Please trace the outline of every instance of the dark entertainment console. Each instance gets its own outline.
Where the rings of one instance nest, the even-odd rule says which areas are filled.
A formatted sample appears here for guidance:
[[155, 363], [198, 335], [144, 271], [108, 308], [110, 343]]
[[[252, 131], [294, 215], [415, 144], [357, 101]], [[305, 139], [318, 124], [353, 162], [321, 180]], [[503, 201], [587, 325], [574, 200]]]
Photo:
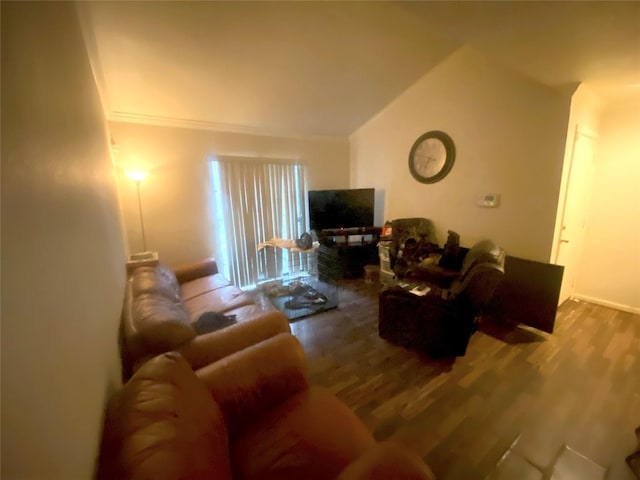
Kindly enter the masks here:
[[380, 227], [325, 230], [316, 233], [321, 246], [318, 249], [318, 271], [320, 278], [335, 280], [345, 278], [358, 278], [364, 276], [364, 266], [370, 264], [379, 265], [377, 245], [382, 231]]

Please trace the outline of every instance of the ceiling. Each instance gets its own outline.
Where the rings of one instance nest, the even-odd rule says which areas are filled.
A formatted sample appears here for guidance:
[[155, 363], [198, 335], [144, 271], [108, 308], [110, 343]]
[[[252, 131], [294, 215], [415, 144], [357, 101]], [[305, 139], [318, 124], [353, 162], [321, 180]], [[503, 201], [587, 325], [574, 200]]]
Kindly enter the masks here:
[[78, 7], [87, 45], [107, 114], [110, 119], [287, 136], [348, 136], [442, 60], [462, 45], [471, 45], [509, 67], [553, 88], [585, 82], [605, 100], [623, 96], [640, 100], [640, 2], [507, 2], [402, 2], [269, 1], [183, 2], [79, 2]]

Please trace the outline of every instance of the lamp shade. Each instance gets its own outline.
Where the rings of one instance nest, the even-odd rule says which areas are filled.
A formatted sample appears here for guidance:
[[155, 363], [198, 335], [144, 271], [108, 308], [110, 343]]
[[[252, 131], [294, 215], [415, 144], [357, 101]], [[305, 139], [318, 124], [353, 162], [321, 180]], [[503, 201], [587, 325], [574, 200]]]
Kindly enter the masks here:
[[125, 170], [125, 175], [130, 179], [136, 182], [140, 182], [146, 179], [148, 175], [148, 172], [143, 170], [127, 170], [126, 172]]

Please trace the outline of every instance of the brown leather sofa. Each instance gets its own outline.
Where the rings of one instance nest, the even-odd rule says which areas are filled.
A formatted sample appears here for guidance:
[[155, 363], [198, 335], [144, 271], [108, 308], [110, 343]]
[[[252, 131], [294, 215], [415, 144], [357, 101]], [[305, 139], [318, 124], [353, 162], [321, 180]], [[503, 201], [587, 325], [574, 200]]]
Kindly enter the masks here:
[[203, 479], [281, 480], [290, 479], [320, 480], [337, 478], [343, 480], [366, 479], [434, 479], [433, 474], [418, 456], [403, 445], [389, 441], [378, 443], [356, 415], [327, 390], [309, 385], [305, 355], [298, 341], [288, 333], [281, 333], [194, 371], [177, 352], [165, 353], [150, 360], [142, 366], [111, 401], [108, 407], [97, 478], [112, 479], [198, 480]]
[[[279, 333], [290, 332], [288, 320], [282, 313], [270, 305], [256, 304], [252, 297], [235, 286], [219, 273], [215, 260], [211, 258], [178, 267], [173, 270], [162, 264], [134, 268], [127, 282], [121, 325], [120, 341], [124, 380], [128, 379], [138, 366], [148, 359], [162, 353], [175, 350], [179, 352], [193, 368], [201, 367]], [[217, 328], [214, 324], [208, 333], [198, 334], [201, 315], [207, 312], [220, 314], [230, 320]], [[226, 327], [224, 336], [220, 335], [222, 327]]]

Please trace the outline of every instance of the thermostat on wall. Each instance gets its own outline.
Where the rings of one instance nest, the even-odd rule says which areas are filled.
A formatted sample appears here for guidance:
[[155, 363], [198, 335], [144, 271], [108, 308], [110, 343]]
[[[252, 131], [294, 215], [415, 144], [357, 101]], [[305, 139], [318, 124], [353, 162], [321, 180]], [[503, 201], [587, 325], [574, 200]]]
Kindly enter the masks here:
[[488, 208], [496, 208], [500, 206], [500, 194], [488, 193], [486, 194], [479, 195], [476, 201], [476, 205], [479, 207]]

